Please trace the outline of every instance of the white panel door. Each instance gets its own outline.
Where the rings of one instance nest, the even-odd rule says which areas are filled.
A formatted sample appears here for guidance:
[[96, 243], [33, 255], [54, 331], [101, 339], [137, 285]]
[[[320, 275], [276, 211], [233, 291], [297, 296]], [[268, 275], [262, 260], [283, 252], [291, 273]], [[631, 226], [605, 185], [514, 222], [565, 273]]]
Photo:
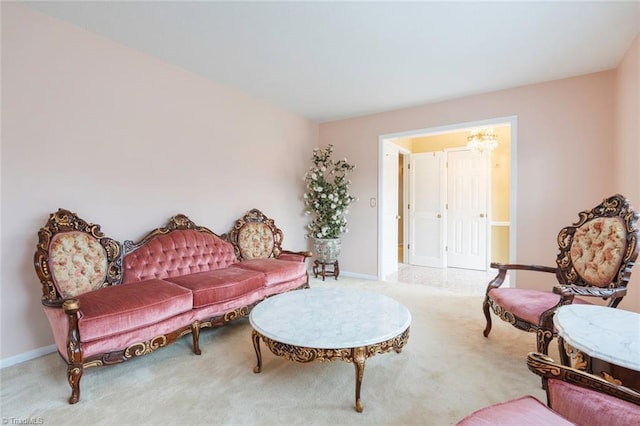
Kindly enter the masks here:
[[487, 213], [488, 209], [487, 198], [489, 161], [487, 156], [478, 153], [466, 151], [448, 151], [447, 184], [448, 205], [447, 214], [448, 243], [447, 258], [448, 267], [455, 267], [480, 270], [487, 270]]
[[444, 152], [439, 152], [429, 153], [411, 154], [410, 159], [410, 174], [409, 243], [409, 264], [442, 268], [446, 266], [445, 239], [446, 233], [444, 205], [445, 200], [444, 173]]
[[384, 277], [398, 271], [398, 251], [397, 247], [398, 243], [398, 201], [399, 151], [397, 147], [387, 142], [383, 145], [383, 169], [384, 171], [382, 216], [382, 276]]

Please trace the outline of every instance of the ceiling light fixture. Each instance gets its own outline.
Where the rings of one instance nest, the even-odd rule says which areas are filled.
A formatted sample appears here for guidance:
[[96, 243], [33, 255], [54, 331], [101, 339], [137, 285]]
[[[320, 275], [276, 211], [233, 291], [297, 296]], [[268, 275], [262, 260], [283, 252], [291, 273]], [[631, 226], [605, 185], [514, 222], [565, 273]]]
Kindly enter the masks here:
[[485, 129], [475, 130], [471, 131], [471, 135], [467, 139], [467, 147], [472, 150], [477, 151], [481, 153], [485, 152], [491, 152], [497, 147], [498, 143], [497, 141], [498, 137], [493, 132], [493, 128]]

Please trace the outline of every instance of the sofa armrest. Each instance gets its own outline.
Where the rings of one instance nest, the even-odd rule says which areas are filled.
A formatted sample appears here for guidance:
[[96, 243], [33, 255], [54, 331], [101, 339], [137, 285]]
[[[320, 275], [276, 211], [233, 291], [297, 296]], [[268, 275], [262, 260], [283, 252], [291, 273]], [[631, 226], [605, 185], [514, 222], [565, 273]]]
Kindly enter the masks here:
[[80, 336], [78, 324], [78, 314], [80, 307], [80, 303], [78, 299], [68, 299], [63, 302], [63, 309], [68, 318], [68, 328], [67, 349], [69, 365], [70, 364], [82, 363], [82, 353], [80, 345]]
[[308, 251], [300, 251], [296, 252], [285, 250], [283, 250], [277, 258], [281, 260], [287, 260], [291, 261], [304, 262], [307, 258], [312, 256], [312, 253]]
[[67, 375], [68, 381], [72, 389], [72, 393], [69, 399], [69, 404], [74, 404], [78, 402], [80, 398], [79, 382], [83, 371], [83, 354], [80, 339], [80, 335], [78, 325], [78, 314], [80, 307], [80, 303], [78, 299], [66, 299], [63, 303], [62, 307], [68, 318], [68, 331], [67, 346], [68, 364]]

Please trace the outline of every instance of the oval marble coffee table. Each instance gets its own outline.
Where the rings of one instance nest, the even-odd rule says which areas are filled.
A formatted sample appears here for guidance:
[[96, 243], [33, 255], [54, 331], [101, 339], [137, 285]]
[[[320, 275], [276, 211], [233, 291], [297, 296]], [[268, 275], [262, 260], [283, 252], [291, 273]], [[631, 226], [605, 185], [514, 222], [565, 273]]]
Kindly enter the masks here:
[[293, 291], [271, 297], [258, 304], [251, 312], [249, 319], [253, 329], [252, 338], [257, 358], [257, 365], [254, 369], [254, 373], [261, 373], [262, 363], [260, 340], [275, 354], [291, 361], [301, 362], [341, 360], [354, 363], [356, 373], [355, 402], [356, 411], [363, 412], [363, 406], [360, 396], [360, 391], [366, 359], [375, 355], [393, 350], [399, 354], [408, 341], [411, 316], [406, 307], [393, 299], [386, 296], [362, 290], [339, 288], [313, 288]]

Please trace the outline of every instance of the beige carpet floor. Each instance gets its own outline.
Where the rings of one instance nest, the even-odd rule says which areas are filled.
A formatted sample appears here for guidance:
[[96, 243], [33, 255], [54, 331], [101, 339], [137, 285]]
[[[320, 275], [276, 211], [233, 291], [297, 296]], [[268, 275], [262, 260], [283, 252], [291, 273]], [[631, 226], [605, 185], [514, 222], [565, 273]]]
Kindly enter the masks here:
[[[453, 425], [468, 413], [483, 406], [527, 394], [533, 395], [545, 401], [539, 378], [527, 370], [525, 362], [526, 354], [535, 349], [535, 335], [519, 331], [495, 317], [493, 330], [488, 340], [481, 335], [484, 324], [480, 296], [462, 296], [423, 285], [360, 280], [342, 277], [337, 281], [311, 279], [311, 286], [333, 286], [359, 288], [388, 295], [406, 305], [413, 316], [409, 341], [401, 353], [390, 352], [367, 359], [362, 387], [363, 414], [354, 410], [355, 370], [352, 364], [342, 362], [298, 364], [275, 356], [263, 347], [263, 370], [259, 375], [252, 372], [256, 359], [251, 340], [251, 328], [246, 318], [226, 327], [203, 331], [201, 338], [202, 356], [192, 354], [190, 336], [154, 353], [116, 366], [86, 369], [81, 382], [81, 401], [74, 406], [67, 403], [70, 390], [66, 380], [66, 367], [58, 354], [52, 354], [1, 370], [1, 416], [4, 424], [56, 424], [103, 425], [128, 424], [290, 425]], [[550, 355], [557, 359], [557, 345], [553, 341]]]

